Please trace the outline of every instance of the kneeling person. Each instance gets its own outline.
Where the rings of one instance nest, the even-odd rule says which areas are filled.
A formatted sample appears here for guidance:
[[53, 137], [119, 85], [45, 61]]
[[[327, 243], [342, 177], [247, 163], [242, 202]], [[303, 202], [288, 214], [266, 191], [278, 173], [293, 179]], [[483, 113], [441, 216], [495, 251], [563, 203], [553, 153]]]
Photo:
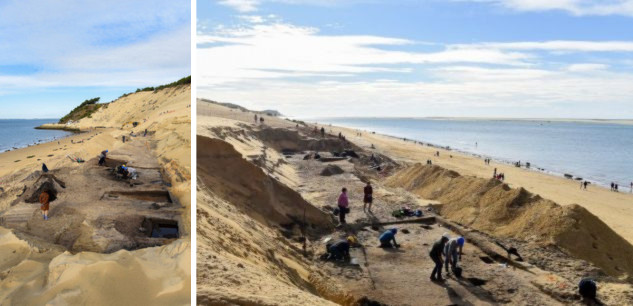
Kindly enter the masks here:
[[[379, 239], [380, 243], [380, 247], [385, 248], [390, 248], [394, 247], [399, 248], [400, 246], [396, 241], [395, 236], [397, 232], [397, 228], [393, 228], [386, 231], [380, 235]], [[393, 245], [392, 243], [393, 240]]]
[[350, 258], [349, 250], [350, 248], [350, 242], [348, 238], [329, 243], [326, 244], [326, 248], [328, 255], [327, 260], [343, 260], [348, 261]]

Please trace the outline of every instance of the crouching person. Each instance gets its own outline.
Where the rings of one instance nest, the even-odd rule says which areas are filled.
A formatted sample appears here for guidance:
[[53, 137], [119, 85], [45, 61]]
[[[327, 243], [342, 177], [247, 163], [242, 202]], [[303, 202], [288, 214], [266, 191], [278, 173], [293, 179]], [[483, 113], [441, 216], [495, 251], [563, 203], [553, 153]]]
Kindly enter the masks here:
[[332, 242], [328, 242], [326, 245], [326, 250], [328, 255], [326, 260], [339, 260], [350, 261], [350, 255], [349, 251], [350, 247], [350, 238], [346, 238], [348, 239], [343, 239]]
[[381, 234], [379, 238], [381, 248], [399, 248], [400, 246], [396, 241], [395, 236], [397, 233], [397, 229], [395, 228], [391, 228], [393, 229], [389, 229]]

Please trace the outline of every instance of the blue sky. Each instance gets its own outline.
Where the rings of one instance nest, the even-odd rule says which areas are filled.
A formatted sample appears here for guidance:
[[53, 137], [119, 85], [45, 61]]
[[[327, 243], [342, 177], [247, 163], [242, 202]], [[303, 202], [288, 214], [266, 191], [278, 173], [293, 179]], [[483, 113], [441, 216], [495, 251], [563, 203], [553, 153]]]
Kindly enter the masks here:
[[108, 102], [139, 87], [154, 86], [171, 82], [190, 74], [191, 50], [191, 6], [189, 1], [151, 0], [128, 1], [118, 0], [109, 1], [55, 0], [2, 0], [0, 4], [0, 118], [60, 118], [84, 100], [94, 97], [101, 97], [101, 102]]
[[287, 115], [301, 117], [342, 116], [439, 116], [588, 118], [633, 118], [633, 0], [588, 1], [584, 0], [423, 0], [416, 1], [340, 0], [199, 0], [197, 4], [197, 25], [198, 97], [237, 103], [256, 109], [278, 109]]

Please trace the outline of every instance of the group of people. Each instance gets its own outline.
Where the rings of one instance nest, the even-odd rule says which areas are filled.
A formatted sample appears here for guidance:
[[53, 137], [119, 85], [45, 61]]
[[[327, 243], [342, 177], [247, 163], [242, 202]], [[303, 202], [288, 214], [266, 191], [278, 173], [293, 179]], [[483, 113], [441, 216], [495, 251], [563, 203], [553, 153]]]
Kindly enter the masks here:
[[450, 274], [449, 265], [451, 266], [451, 270], [456, 274], [461, 275], [461, 268], [459, 268], [457, 264], [461, 259], [463, 252], [463, 247], [465, 243], [465, 238], [460, 236], [460, 237], [451, 238], [446, 232], [439, 240], [434, 243], [429, 253], [429, 255], [435, 264], [435, 266], [430, 277], [431, 281], [443, 281], [442, 274], [442, 266], [444, 265], [447, 274]]
[[619, 192], [618, 189], [618, 184], [614, 182], [611, 182], [611, 191], [618, 192]]
[[500, 181], [504, 181], [505, 177], [505, 174], [503, 173], [497, 173], [497, 168], [494, 168], [493, 173], [493, 178], [494, 178]]
[[[349, 199], [347, 193], [347, 188], [343, 187], [337, 201], [339, 220], [341, 224], [346, 224], [346, 218], [345, 220], [346, 215], [350, 212], [349, 205]], [[363, 204], [364, 202], [363, 211], [371, 212], [371, 209], [373, 201], [373, 189], [370, 182], [368, 181], [365, 186], [363, 192], [364, 190]]]
[[[461, 236], [451, 238], [446, 232], [440, 239], [433, 244], [430, 250], [429, 255], [435, 265], [430, 276], [431, 281], [436, 281], [440, 282], [444, 281], [442, 274], [442, 268], [444, 268], [447, 275], [453, 272], [457, 276], [461, 276], [461, 267], [457, 264], [461, 260], [466, 239]], [[351, 245], [354, 241], [353, 236], [346, 237], [348, 238], [334, 241], [328, 241], [326, 244], [326, 254], [325, 259], [330, 260], [339, 260], [350, 261], [350, 249]], [[378, 238], [381, 248], [399, 248], [400, 246], [396, 240], [397, 228], [391, 228], [383, 232]]]
[[490, 165], [491, 158], [490, 160], [490, 158], [486, 158], [485, 157], [484, 162], [486, 165]]
[[254, 116], [255, 125], [256, 124], [258, 123], [258, 120], [260, 124], [263, 124], [265, 120], [264, 120], [263, 116], [258, 117], [256, 113]]

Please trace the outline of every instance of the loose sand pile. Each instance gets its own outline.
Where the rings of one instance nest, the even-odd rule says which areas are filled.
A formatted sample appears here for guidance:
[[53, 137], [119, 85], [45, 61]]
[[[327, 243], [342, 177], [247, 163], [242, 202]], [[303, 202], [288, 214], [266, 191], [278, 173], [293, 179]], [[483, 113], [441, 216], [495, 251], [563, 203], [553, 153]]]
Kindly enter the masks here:
[[[142, 135], [146, 127], [150, 135], [146, 138], [132, 138], [132, 141], [146, 141], [147, 147], [158, 160], [163, 170], [164, 177], [171, 185], [170, 191], [185, 208], [181, 217], [185, 226], [181, 238], [167, 245], [131, 251], [122, 250], [109, 254], [82, 252], [74, 254], [63, 252], [63, 248], [43, 240], [29, 239], [28, 243], [8, 230], [0, 227], [0, 301], [9, 305], [72, 304], [108, 305], [121, 304], [190, 305], [190, 212], [190, 86], [181, 86], [153, 92], [139, 92], [117, 100], [75, 125], [86, 132], [60, 140], [0, 154], [0, 182], [4, 191], [0, 196], [0, 213], [10, 206], [22, 189], [24, 179], [46, 163], [49, 169], [65, 168], [76, 173], [84, 171], [84, 164], [73, 162], [66, 156], [76, 156], [90, 161], [105, 148], [114, 151], [125, 147], [120, 137], [132, 133]], [[139, 122], [137, 127], [132, 127], [132, 122]], [[34, 204], [33, 213], [40, 205]], [[27, 159], [23, 157], [32, 155], [36, 157]]]
[[388, 179], [387, 186], [400, 187], [428, 199], [441, 201], [440, 214], [454, 221], [496, 236], [515, 238], [539, 243], [545, 245], [556, 245], [575, 257], [589, 261], [613, 276], [628, 278], [633, 275], [633, 247], [603, 222], [584, 208], [577, 205], [561, 206], [551, 201], [532, 194], [522, 188], [513, 189], [496, 180], [462, 176], [455, 172], [436, 166], [417, 164], [400, 171]]
[[325, 167], [320, 174], [322, 176], [329, 176], [336, 175], [344, 173], [344, 170], [338, 166], [336, 165], [329, 165]]

